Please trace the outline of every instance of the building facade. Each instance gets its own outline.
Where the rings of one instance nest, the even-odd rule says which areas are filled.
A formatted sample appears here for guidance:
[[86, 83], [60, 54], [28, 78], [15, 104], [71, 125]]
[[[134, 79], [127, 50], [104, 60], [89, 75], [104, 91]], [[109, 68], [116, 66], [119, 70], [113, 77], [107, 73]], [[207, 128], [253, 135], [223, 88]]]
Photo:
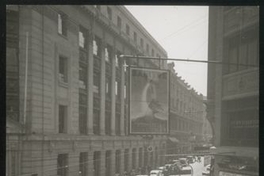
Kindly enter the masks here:
[[214, 143], [215, 147], [212, 151], [215, 155], [212, 175], [216, 176], [221, 175], [233, 174], [248, 175], [259, 175], [258, 171], [259, 155], [259, 100], [259, 8], [254, 6], [249, 6], [237, 7], [233, 6], [217, 7], [209, 7], [209, 34], [208, 57], [209, 61], [219, 61], [223, 64], [208, 64], [208, 118], [212, 122], [214, 130]]
[[[55, 176], [84, 176], [88, 175], [98, 176], [122, 174], [138, 168], [153, 167], [164, 164], [164, 155], [166, 151], [166, 135], [154, 135], [152, 140], [146, 140], [140, 136], [129, 136], [127, 126], [128, 121], [127, 88], [127, 65], [135, 65], [149, 67], [166, 68], [166, 61], [134, 60], [121, 60], [118, 56], [122, 54], [151, 56], [167, 58], [167, 53], [129, 12], [124, 6], [42, 6], [32, 5], [19, 6], [13, 5], [6, 8], [7, 23], [6, 74], [7, 81], [6, 104], [7, 120], [6, 149], [7, 153], [6, 162], [7, 175]], [[146, 150], [150, 145], [153, 150]]]
[[185, 82], [185, 80], [180, 77], [175, 71], [174, 67], [174, 63], [169, 63], [168, 67], [171, 73], [170, 82], [170, 116], [170, 138], [168, 138], [172, 141], [168, 143], [168, 147], [167, 152], [170, 154], [175, 154], [193, 152], [194, 147], [197, 146], [202, 145], [203, 141], [203, 129], [204, 117], [205, 109], [203, 101], [203, 95], [199, 94]]

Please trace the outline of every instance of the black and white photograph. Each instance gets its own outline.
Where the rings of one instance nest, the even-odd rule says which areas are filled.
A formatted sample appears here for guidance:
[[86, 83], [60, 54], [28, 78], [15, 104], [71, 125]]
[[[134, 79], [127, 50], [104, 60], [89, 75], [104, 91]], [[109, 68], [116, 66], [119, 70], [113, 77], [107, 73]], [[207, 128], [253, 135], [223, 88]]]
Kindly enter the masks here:
[[5, 7], [6, 22], [5, 36], [6, 90], [5, 105], [6, 111], [5, 162], [6, 176], [260, 176], [259, 132], [260, 94], [260, 60], [259, 56], [260, 48], [260, 7], [255, 4], [251, 5], [188, 5], [152, 4], [146, 5], [95, 5], [34, 5], [10, 4]]

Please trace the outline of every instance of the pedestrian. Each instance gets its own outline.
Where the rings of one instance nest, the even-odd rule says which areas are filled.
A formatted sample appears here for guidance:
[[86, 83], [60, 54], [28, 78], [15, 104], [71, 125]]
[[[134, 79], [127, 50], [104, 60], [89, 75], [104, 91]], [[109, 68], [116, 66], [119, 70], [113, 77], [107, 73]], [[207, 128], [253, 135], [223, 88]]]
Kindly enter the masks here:
[[200, 156], [198, 156], [198, 157], [198, 161], [200, 164], [201, 160]]

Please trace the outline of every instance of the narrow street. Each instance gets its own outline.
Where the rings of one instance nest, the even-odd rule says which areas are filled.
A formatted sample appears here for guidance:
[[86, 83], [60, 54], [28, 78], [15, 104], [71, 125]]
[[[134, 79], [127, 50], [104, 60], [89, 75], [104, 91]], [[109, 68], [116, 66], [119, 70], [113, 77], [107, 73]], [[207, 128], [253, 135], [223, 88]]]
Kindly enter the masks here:
[[205, 169], [204, 164], [204, 157], [201, 157], [201, 162], [199, 162], [201, 163], [197, 162], [190, 164], [193, 168], [193, 176], [202, 176], [202, 171]]
[[[190, 164], [193, 169], [193, 176], [202, 176], [202, 172], [205, 170], [204, 163], [204, 157], [201, 157], [201, 162], [199, 162], [201, 163], [197, 162]], [[191, 176], [191, 174], [182, 174], [180, 175], [170, 175], [173, 176]]]

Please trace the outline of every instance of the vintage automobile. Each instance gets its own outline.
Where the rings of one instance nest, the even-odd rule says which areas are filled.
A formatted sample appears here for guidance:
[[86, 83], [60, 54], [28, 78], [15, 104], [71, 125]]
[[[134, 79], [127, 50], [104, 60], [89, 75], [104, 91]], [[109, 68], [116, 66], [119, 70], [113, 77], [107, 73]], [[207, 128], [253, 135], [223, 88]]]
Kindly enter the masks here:
[[187, 160], [189, 164], [192, 163], [194, 163], [194, 159], [193, 156], [187, 156]]
[[206, 165], [204, 171], [202, 172], [202, 176], [209, 176], [210, 175], [210, 171], [211, 165], [209, 164], [210, 165]]
[[151, 170], [150, 172], [150, 176], [163, 176], [163, 174], [162, 170]]
[[182, 167], [184, 167], [188, 166], [187, 158], [179, 158], [179, 160], [181, 164]]

